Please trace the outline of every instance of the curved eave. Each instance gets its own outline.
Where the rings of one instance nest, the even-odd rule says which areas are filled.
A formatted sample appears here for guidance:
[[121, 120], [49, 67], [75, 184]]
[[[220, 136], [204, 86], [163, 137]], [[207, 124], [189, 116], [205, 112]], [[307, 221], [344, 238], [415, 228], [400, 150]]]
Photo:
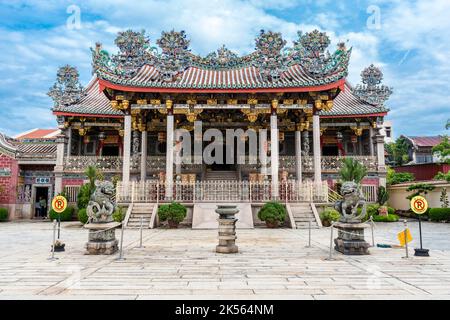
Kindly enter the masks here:
[[320, 115], [320, 118], [324, 118], [322, 119], [329, 118], [346, 118], [365, 117], [373, 117], [386, 116], [387, 114], [387, 112], [381, 112], [379, 113], [360, 114], [354, 114], [336, 115]]
[[103, 114], [83, 113], [77, 113], [58, 111], [53, 111], [53, 114], [57, 116], [73, 116], [88, 117], [107, 118], [123, 118], [123, 115], [117, 115]]
[[100, 92], [107, 88], [128, 92], [137, 92], [182, 93], [263, 93], [272, 92], [276, 93], [283, 92], [305, 92], [324, 91], [338, 88], [339, 89], [344, 90], [346, 79], [344, 78], [328, 84], [318, 86], [296, 87], [259, 88], [241, 88], [237, 89], [229, 88], [178, 88], [143, 87], [130, 86], [126, 86], [112, 83], [106, 80], [99, 79]]

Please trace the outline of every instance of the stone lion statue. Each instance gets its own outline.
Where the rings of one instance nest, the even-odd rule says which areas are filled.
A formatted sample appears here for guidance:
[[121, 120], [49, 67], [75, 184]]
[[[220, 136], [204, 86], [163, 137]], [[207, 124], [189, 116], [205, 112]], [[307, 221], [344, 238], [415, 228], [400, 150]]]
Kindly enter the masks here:
[[96, 181], [95, 184], [96, 187], [94, 192], [91, 197], [87, 207], [88, 223], [105, 223], [113, 221], [112, 215], [114, 211], [115, 207], [114, 202], [110, 199], [113, 197], [115, 190], [113, 183], [109, 181]]
[[[335, 204], [335, 208], [341, 215], [340, 222], [361, 222], [361, 218], [366, 215], [366, 204], [364, 196], [361, 189], [359, 185], [353, 181], [347, 181], [342, 184], [341, 190], [342, 200], [338, 200]], [[358, 208], [361, 207], [361, 212], [362, 213], [358, 214]]]

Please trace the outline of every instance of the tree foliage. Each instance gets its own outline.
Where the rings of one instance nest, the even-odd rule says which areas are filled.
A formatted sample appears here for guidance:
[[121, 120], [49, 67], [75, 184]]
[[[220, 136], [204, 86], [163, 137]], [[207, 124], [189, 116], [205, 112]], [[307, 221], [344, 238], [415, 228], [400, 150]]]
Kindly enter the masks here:
[[433, 147], [432, 152], [439, 157], [442, 162], [450, 164], [450, 143], [448, 135], [444, 136], [442, 142], [437, 145]]
[[408, 162], [409, 162], [410, 159], [408, 149], [409, 151], [409, 143], [408, 143], [406, 138], [404, 137], [399, 137], [399, 138], [394, 141], [396, 142], [385, 144], [385, 148], [392, 162], [396, 165], [402, 165]]
[[391, 168], [388, 168], [387, 173], [387, 184], [389, 185], [393, 185], [406, 182], [414, 181], [416, 179], [415, 178], [414, 174], [406, 172], [395, 172], [395, 170]]
[[367, 173], [367, 168], [359, 162], [356, 160], [352, 158], [344, 158], [342, 161], [342, 166], [339, 172], [340, 176], [343, 181], [354, 181], [354, 182], [359, 184], [366, 175]]
[[405, 190], [409, 192], [413, 191], [413, 193], [407, 197], [406, 198], [410, 200], [414, 197], [428, 194], [429, 191], [433, 191], [435, 188], [435, 186], [425, 183], [418, 183], [410, 186]]

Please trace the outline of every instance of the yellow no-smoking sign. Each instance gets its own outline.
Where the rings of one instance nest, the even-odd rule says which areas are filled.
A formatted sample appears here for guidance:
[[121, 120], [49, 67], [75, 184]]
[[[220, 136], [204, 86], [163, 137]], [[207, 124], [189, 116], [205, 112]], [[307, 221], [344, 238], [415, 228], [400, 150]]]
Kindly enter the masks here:
[[415, 213], [420, 215], [423, 214], [427, 211], [428, 207], [428, 203], [426, 199], [424, 197], [420, 196], [416, 196], [412, 198], [410, 202], [411, 210]]
[[57, 213], [62, 213], [67, 208], [68, 202], [67, 204], [67, 200], [64, 196], [58, 195], [59, 196], [55, 196], [52, 201], [52, 209]]

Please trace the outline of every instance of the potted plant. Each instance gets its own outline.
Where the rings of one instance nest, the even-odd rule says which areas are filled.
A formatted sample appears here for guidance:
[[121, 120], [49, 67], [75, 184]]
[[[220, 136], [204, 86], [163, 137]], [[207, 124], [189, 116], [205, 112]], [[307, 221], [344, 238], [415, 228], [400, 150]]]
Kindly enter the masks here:
[[181, 204], [176, 202], [171, 202], [173, 203], [161, 205], [158, 209], [158, 214], [159, 218], [162, 222], [167, 220], [169, 227], [170, 228], [177, 228], [180, 222], [183, 221], [186, 216], [186, 214], [187, 210], [185, 206]]
[[388, 211], [388, 207], [386, 204], [389, 198], [389, 195], [385, 187], [381, 186], [378, 188], [377, 201], [379, 205], [378, 211], [378, 215], [383, 216], [387, 216], [389, 212]]
[[261, 221], [265, 221], [267, 228], [278, 228], [279, 224], [284, 222], [287, 214], [287, 211], [284, 205], [283, 205], [278, 202], [273, 201], [267, 203], [262, 207], [258, 213], [258, 217]]
[[332, 208], [327, 208], [320, 214], [320, 218], [323, 226], [326, 227], [332, 226], [331, 225], [331, 223], [339, 220], [340, 218], [340, 213], [336, 210]]

